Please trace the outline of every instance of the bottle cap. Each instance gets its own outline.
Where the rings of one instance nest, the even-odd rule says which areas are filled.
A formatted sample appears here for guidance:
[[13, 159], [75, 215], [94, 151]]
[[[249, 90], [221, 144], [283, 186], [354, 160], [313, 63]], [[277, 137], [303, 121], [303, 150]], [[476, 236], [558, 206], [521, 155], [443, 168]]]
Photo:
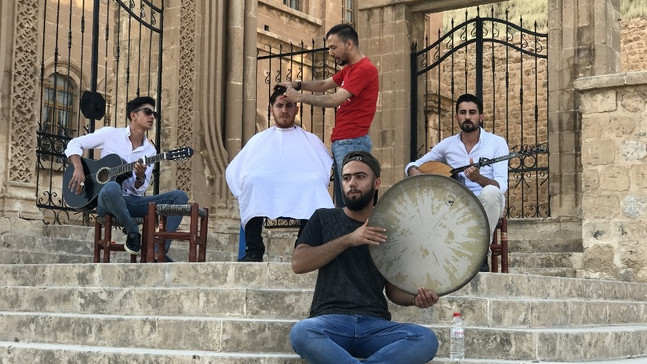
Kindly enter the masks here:
[[458, 312], [456, 312], [452, 314], [454, 315], [452, 316], [456, 317], [460, 317], [462, 315]]

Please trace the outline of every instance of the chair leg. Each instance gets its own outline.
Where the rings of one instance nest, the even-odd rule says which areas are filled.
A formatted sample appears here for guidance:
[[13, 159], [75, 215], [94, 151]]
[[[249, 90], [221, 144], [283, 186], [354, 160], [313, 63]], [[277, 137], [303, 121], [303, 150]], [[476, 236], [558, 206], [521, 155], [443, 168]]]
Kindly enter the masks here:
[[103, 263], [110, 263], [111, 248], [112, 238], [112, 216], [107, 213], [104, 228], [104, 235], [103, 258]]
[[145, 218], [146, 238], [146, 261], [151, 263], [155, 261], [154, 253], [155, 251], [155, 239], [156, 215], [156, 203], [154, 202], [149, 203], [148, 212]]
[[208, 208], [205, 208], [205, 216], [200, 218], [201, 228], [200, 226], [199, 247], [199, 251], [198, 262], [206, 262], [206, 251], [207, 237], [208, 221], [209, 213]]
[[95, 218], [95, 223], [94, 244], [93, 259], [93, 263], [99, 263], [100, 261], [101, 245], [102, 235], [102, 231], [103, 227]]
[[500, 220], [501, 228], [501, 244], [502, 248], [501, 255], [501, 271], [504, 273], [508, 273], [508, 248], [507, 225], [507, 220], [505, 217]]
[[498, 228], [498, 223], [496, 228], [494, 232], [493, 233], [493, 239], [491, 243], [491, 261], [490, 268], [491, 272], [497, 273], [498, 271], [498, 256], [500, 253], [498, 242], [498, 236], [497, 232]]
[[190, 223], [189, 232], [189, 262], [195, 262], [197, 257], [197, 237], [198, 211], [198, 207], [197, 203], [193, 203], [191, 207]]
[[159, 222], [158, 231], [161, 235], [156, 236], [154, 240], [154, 247], [157, 247], [157, 253], [155, 253], [156, 258], [158, 262], [165, 262], [165, 243], [166, 239], [163, 234], [166, 232], [167, 221], [167, 217], [162, 215], [163, 216], [158, 216]]

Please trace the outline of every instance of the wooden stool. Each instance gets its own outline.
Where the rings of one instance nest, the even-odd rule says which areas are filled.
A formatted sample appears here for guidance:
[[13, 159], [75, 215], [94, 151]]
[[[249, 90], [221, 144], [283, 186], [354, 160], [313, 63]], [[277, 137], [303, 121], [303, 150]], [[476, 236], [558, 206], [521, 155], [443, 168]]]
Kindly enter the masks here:
[[[508, 248], [507, 225], [507, 219], [504, 217], [498, 220], [499, 221], [493, 235], [493, 240], [490, 246], [491, 254], [491, 272], [498, 272], [498, 257], [501, 256], [501, 273], [508, 273]], [[500, 231], [500, 242], [497, 235], [497, 234], [498, 229]]]
[[[155, 262], [155, 247], [158, 246], [157, 257], [157, 262], [164, 262], [164, 248], [165, 240], [169, 239], [189, 241], [189, 262], [204, 262], [206, 258], [207, 232], [209, 211], [208, 208], [199, 208], [198, 203], [186, 204], [162, 204], [158, 205], [152, 201], [149, 205], [145, 224], [147, 228], [146, 236], [147, 256], [146, 261], [151, 262]], [[190, 216], [189, 227], [189, 232], [183, 231], [170, 232], [166, 231], [167, 216]], [[155, 225], [158, 225], [158, 231], [155, 231]]]
[[[110, 254], [114, 251], [125, 252], [124, 244], [117, 243], [112, 240], [112, 228], [117, 227], [123, 227], [123, 225], [114, 218], [114, 216], [108, 214], [104, 216], [97, 216], [95, 220], [94, 249], [93, 263], [97, 263], [101, 262], [106, 263], [110, 263]], [[144, 228], [142, 228], [142, 242], [141, 261], [145, 262], [145, 245], [144, 245], [146, 233], [145, 229], [146, 223], [144, 218], [132, 218], [138, 224], [144, 224]], [[130, 262], [134, 264], [137, 260], [137, 256], [131, 254]], [[100, 259], [101, 255], [101, 250], [103, 250], [103, 259]]]

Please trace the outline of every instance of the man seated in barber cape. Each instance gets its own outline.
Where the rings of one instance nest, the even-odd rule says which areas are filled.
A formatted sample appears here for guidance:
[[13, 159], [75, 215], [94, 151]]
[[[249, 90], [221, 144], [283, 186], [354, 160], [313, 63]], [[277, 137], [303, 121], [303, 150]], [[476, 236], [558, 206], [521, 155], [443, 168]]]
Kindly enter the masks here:
[[275, 125], [253, 136], [234, 158], [226, 169], [226, 181], [233, 195], [238, 199], [241, 219], [246, 243], [245, 256], [238, 260], [242, 262], [262, 262], [265, 248], [261, 234], [264, 218], [288, 217], [301, 220], [301, 230], [316, 208], [334, 207], [328, 188], [332, 163], [332, 159], [322, 141], [315, 135], [294, 124], [298, 108], [295, 102], [285, 100], [286, 87], [276, 86], [271, 96], [269, 106]]

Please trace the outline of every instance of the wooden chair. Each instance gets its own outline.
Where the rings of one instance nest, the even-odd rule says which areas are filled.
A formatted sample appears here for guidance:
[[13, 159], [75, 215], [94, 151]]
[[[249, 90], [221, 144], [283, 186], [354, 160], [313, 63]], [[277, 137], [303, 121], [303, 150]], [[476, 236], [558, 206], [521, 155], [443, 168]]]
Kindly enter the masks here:
[[[124, 245], [123, 243], [117, 243], [112, 240], [112, 228], [119, 227], [123, 227], [123, 225], [114, 218], [114, 216], [108, 214], [104, 216], [97, 216], [95, 220], [94, 247], [93, 263], [97, 263], [101, 262], [106, 263], [110, 263], [111, 252], [125, 252]], [[146, 235], [145, 229], [146, 223], [144, 218], [134, 218], [134, 221], [138, 224], [143, 224], [142, 233], [142, 242], [141, 261], [146, 262], [146, 249], [144, 244]], [[137, 260], [137, 255], [130, 255], [130, 262], [135, 263]], [[102, 254], [104, 258], [100, 258]]]
[[[209, 213], [208, 208], [200, 208], [197, 203], [185, 204], [157, 204], [153, 202], [149, 204], [145, 225], [147, 228], [146, 235], [147, 237], [145, 242], [147, 253], [146, 261], [151, 262], [155, 262], [155, 248], [157, 245], [157, 262], [164, 262], [164, 245], [166, 239], [171, 239], [175, 241], [188, 241], [189, 245], [189, 262], [204, 262], [206, 259], [206, 251]], [[190, 216], [189, 227], [189, 231], [182, 231], [170, 232], [166, 231], [167, 216]], [[157, 224], [158, 230], [155, 229]]]
[[[498, 257], [501, 256], [501, 273], [508, 273], [508, 248], [507, 225], [507, 219], [503, 216], [499, 221], [493, 235], [493, 240], [490, 246], [491, 254], [491, 272], [498, 272], [499, 267], [498, 262]], [[500, 233], [500, 239], [498, 238]]]

